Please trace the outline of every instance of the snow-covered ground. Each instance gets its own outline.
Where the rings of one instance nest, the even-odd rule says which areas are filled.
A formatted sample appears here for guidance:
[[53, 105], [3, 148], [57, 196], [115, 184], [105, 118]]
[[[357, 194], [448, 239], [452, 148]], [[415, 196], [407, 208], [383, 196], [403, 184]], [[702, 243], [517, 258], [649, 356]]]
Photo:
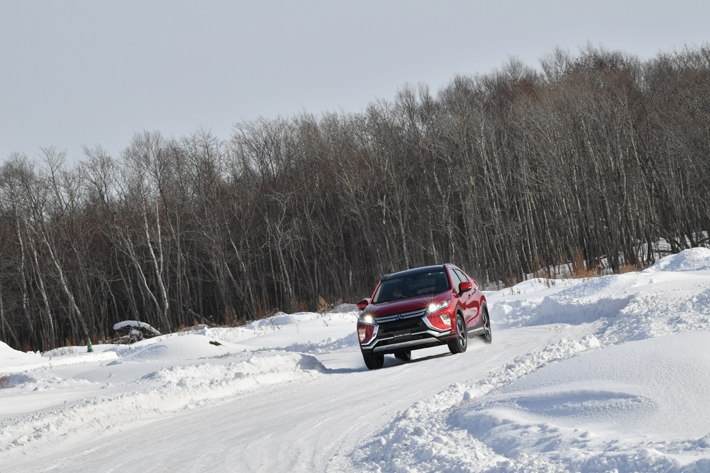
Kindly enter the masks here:
[[241, 328], [208, 328], [157, 337], [128, 346], [96, 345], [92, 354], [83, 347], [62, 348], [41, 355], [16, 352], [0, 342], [0, 472], [69, 471], [471, 471], [476, 472], [521, 471], [710, 471], [710, 250], [699, 248], [666, 257], [645, 271], [584, 280], [530, 280], [511, 288], [487, 294], [494, 332], [492, 346], [473, 340], [465, 354], [451, 356], [445, 347], [413, 352], [413, 361], [405, 364], [388, 356], [383, 370], [366, 370], [355, 339], [356, 310], [328, 313], [280, 314]]

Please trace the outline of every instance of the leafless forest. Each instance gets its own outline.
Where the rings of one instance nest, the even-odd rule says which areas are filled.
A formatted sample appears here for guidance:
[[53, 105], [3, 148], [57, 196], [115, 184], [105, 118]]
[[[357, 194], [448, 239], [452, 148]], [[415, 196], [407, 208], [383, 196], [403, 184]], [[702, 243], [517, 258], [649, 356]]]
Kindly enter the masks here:
[[80, 161], [68, 167], [63, 153], [52, 149], [6, 157], [0, 169], [0, 338], [14, 348], [44, 350], [91, 337], [94, 341], [111, 336], [113, 323], [127, 319], [142, 320], [166, 332], [196, 322], [235, 324], [280, 310], [315, 310], [319, 299], [352, 301], [368, 295], [381, 274], [443, 261], [458, 264], [484, 284], [520, 282], [529, 273], [572, 261], [595, 269], [605, 257], [611, 270], [647, 265], [653, 258], [648, 244], [664, 237], [675, 250], [709, 243], [696, 237], [710, 230], [710, 45], [685, 49], [643, 61], [629, 55], [589, 47], [575, 55], [556, 50], [544, 58], [539, 71], [514, 61], [486, 75], [457, 77], [435, 95], [424, 87], [402, 89], [392, 101], [374, 101], [359, 114], [332, 113], [260, 120], [238, 124], [226, 142], [203, 130], [182, 138], [169, 138], [156, 132], [138, 133], [119, 156], [110, 156], [100, 148], [86, 149]]

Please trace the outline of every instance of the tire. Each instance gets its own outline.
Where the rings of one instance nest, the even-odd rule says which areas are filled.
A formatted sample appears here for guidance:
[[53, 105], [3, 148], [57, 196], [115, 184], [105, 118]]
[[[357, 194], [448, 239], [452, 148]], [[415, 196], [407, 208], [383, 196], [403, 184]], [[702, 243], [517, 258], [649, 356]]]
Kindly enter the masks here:
[[465, 324], [463, 319], [460, 315], [456, 315], [456, 338], [448, 342], [449, 351], [453, 354], [457, 354], [465, 352], [467, 348], [467, 333]]
[[384, 354], [367, 354], [363, 353], [363, 358], [368, 369], [373, 370], [382, 368], [384, 364]]
[[395, 353], [395, 358], [403, 361], [407, 362], [411, 360], [411, 350], [406, 350], [399, 352]]
[[483, 312], [483, 323], [484, 331], [479, 337], [487, 344], [492, 344], [492, 333], [489, 314], [488, 313], [487, 308], [484, 307]]

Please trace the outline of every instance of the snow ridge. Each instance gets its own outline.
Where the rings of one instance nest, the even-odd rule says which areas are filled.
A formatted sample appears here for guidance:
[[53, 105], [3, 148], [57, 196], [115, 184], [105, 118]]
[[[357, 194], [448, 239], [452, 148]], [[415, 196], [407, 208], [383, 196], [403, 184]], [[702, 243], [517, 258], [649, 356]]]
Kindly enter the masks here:
[[[193, 409], [242, 393], [255, 390], [270, 385], [298, 380], [307, 377], [315, 376], [325, 371], [323, 365], [312, 356], [291, 353], [279, 354], [262, 354], [251, 356], [241, 361], [220, 365], [208, 363], [186, 366], [175, 366], [148, 373], [130, 385], [130, 391], [116, 395], [97, 396], [92, 399], [83, 399], [78, 403], [38, 412], [29, 417], [25, 416], [13, 417], [0, 422], [0, 452], [25, 445], [49, 435], [64, 436], [81, 432], [83, 436], [95, 434], [108, 427], [128, 422], [156, 420], [178, 410]], [[49, 383], [59, 384], [68, 382], [57, 378], [42, 381], [26, 375], [11, 375], [9, 387], [31, 392], [37, 389], [38, 385], [45, 383], [45, 389], [50, 389]], [[109, 382], [102, 385], [96, 384], [96, 389], [105, 389], [113, 386]], [[74, 384], [78, 382], [90, 383], [83, 380], [72, 380]]]

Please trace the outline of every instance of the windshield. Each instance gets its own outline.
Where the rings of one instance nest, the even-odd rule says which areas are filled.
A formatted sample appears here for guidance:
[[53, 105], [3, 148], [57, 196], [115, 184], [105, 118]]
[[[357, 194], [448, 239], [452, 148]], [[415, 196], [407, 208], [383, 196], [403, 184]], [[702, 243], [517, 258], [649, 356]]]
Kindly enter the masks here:
[[424, 271], [417, 273], [408, 273], [399, 277], [395, 276], [387, 279], [381, 283], [373, 299], [374, 304], [396, 300], [420, 295], [431, 294], [442, 292], [451, 288], [446, 272], [443, 269], [434, 271]]

